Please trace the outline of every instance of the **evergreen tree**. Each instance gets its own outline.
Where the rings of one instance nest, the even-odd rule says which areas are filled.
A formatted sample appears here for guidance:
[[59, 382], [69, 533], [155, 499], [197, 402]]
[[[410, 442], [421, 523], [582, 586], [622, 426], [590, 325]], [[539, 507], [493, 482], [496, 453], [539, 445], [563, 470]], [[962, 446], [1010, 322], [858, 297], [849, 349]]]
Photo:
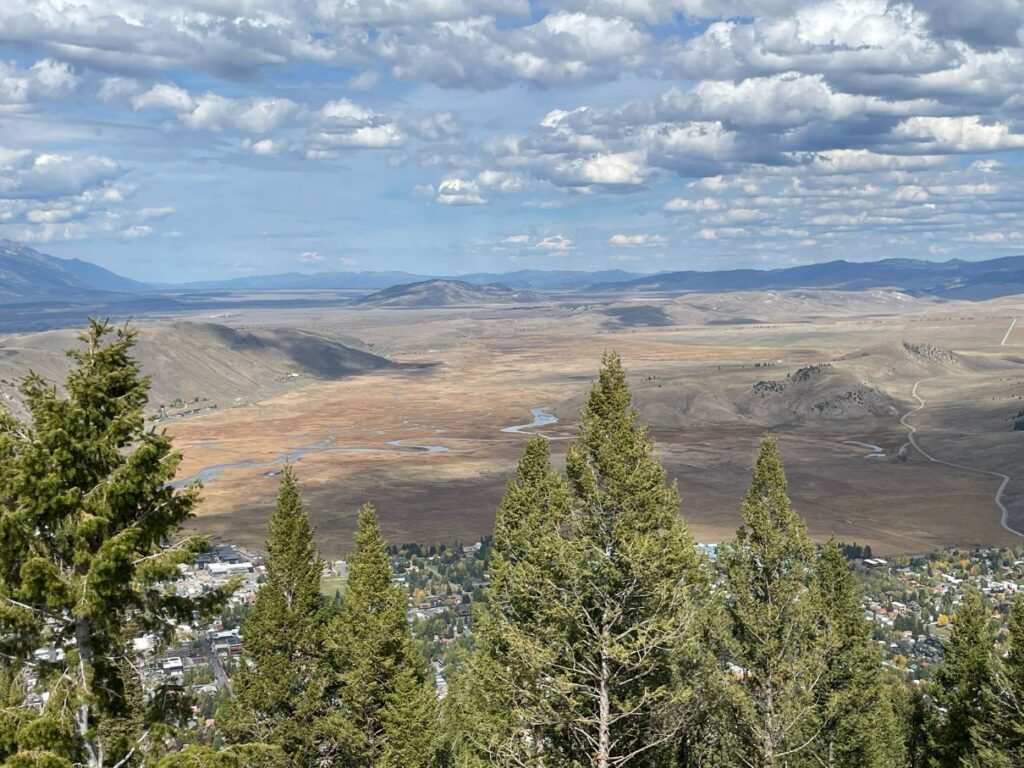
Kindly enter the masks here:
[[70, 718], [61, 716], [50, 707], [42, 714], [25, 709], [20, 702], [0, 711], [0, 760], [5, 768], [17, 765], [51, 765], [69, 768], [74, 763], [80, 765], [81, 748], [76, 739]]
[[[181, 693], [171, 685], [144, 699], [130, 658], [130, 640], [136, 632], [154, 632], [170, 639], [175, 621], [192, 622], [195, 611], [207, 611], [223, 601], [226, 590], [195, 601], [157, 585], [179, 578], [178, 565], [189, 562], [208, 545], [201, 538], [174, 538], [197, 504], [198, 486], [179, 491], [170, 484], [181, 460], [166, 434], [145, 429], [144, 416], [149, 384], [130, 354], [137, 334], [126, 328], [115, 331], [105, 322], [93, 321], [80, 339], [85, 347], [68, 352], [75, 364], [61, 394], [36, 374], [29, 375], [20, 386], [31, 420], [22, 424], [7, 412], [0, 415], [0, 649], [14, 664], [33, 663], [32, 650], [51, 646], [64, 654], [60, 661], [37, 665], [43, 683], [60, 688], [39, 727], [72, 732], [76, 752], [73, 760], [96, 768], [135, 761], [157, 741], [165, 724], [181, 713]], [[15, 755], [7, 759], [10, 766], [37, 759]]]
[[678, 488], [667, 485], [665, 472], [654, 454], [655, 446], [632, 403], [632, 394], [619, 356], [609, 352], [580, 415], [577, 440], [566, 453], [566, 473], [574, 496], [566, 528], [557, 601], [571, 641], [560, 648], [553, 675], [564, 708], [566, 753], [581, 764], [604, 768], [615, 766], [669, 764], [675, 742], [687, 729], [693, 703], [690, 675], [699, 656], [697, 627], [707, 592], [707, 575], [681, 516]]
[[729, 686], [724, 720], [736, 764], [768, 768], [808, 765], [819, 746], [818, 737], [823, 727], [823, 714], [818, 702], [824, 691], [826, 660], [823, 655], [824, 631], [819, 620], [818, 606], [809, 586], [815, 555], [803, 522], [792, 507], [776, 440], [769, 435], [762, 441], [750, 488], [741, 506], [743, 523], [734, 541], [722, 548], [719, 558], [723, 577], [723, 595], [729, 627], [721, 657], [727, 660], [736, 685]]
[[908, 768], [928, 768], [931, 764], [931, 758], [934, 753], [935, 736], [938, 729], [937, 716], [934, 705], [925, 695], [920, 687], [912, 687], [901, 684], [894, 684], [889, 688], [903, 740], [904, 765]]
[[235, 694], [220, 729], [235, 743], [259, 743], [278, 746], [293, 765], [301, 768], [313, 764], [317, 747], [312, 738], [312, 725], [323, 705], [315, 698], [325, 676], [323, 637], [326, 604], [319, 589], [323, 564], [315, 547], [313, 530], [303, 508], [293, 468], [287, 465], [283, 473], [275, 511], [270, 520], [267, 543], [266, 580], [257, 593], [254, 605], [241, 624], [244, 641], [242, 658], [233, 682]]
[[985, 688], [983, 710], [987, 716], [974, 724], [971, 733], [972, 739], [977, 748], [977, 755], [968, 763], [979, 768], [1024, 768], [1024, 598], [1017, 597], [1014, 602], [1008, 622], [1009, 636], [1009, 648], [1003, 661], [996, 660], [991, 681]]
[[492, 764], [607, 768], [632, 765], [672, 765], [676, 743], [689, 725], [693, 707], [692, 674], [698, 654], [696, 628], [707, 590], [707, 577], [679, 512], [677, 488], [667, 485], [646, 428], [640, 425], [620, 359], [609, 353], [580, 416], [578, 441], [567, 451], [568, 494], [549, 468], [545, 449], [536, 441], [529, 443], [501, 510], [494, 543], [498, 584], [492, 586], [493, 609], [483, 623], [486, 640], [481, 650], [491, 658], [475, 660], [475, 671], [493, 669], [500, 682], [487, 710], [504, 741], [489, 743]]
[[421, 673], [418, 660], [414, 658], [412, 663], [407, 663], [398, 671], [393, 690], [380, 716], [384, 740], [380, 756], [376, 763], [377, 768], [441, 768], [445, 759], [438, 719], [439, 712], [435, 689], [432, 681]]
[[816, 737], [818, 758], [823, 765], [838, 768], [896, 768], [904, 764], [903, 736], [894, 711], [888, 682], [881, 672], [881, 656], [871, 637], [871, 626], [864, 616], [859, 592], [853, 574], [842, 551], [833, 538], [825, 545], [815, 566], [814, 586], [823, 621], [824, 676], [818, 698], [822, 719], [822, 730]]
[[231, 745], [220, 750], [204, 746], [189, 746], [179, 752], [166, 756], [156, 763], [156, 768], [277, 768], [288, 763], [288, 758], [280, 747], [260, 744]]
[[557, 574], [552, 573], [560, 544], [559, 527], [568, 516], [570, 496], [564, 480], [551, 467], [548, 441], [541, 436], [529, 439], [497, 513], [489, 567], [490, 585], [487, 602], [474, 614], [474, 651], [468, 661], [469, 670], [454, 681], [447, 714], [459, 727], [451, 729], [462, 764], [491, 765], [541, 765], [555, 732], [541, 687], [537, 685], [552, 659], [549, 647], [563, 637], [553, 606]]
[[973, 735], [989, 726], [992, 713], [984, 692], [992, 686], [994, 679], [993, 655], [994, 641], [985, 604], [981, 594], [976, 588], [968, 588], [955, 614], [955, 619], [949, 639], [944, 645], [944, 661], [934, 678], [936, 700], [945, 713], [937, 736], [936, 763], [944, 768], [958, 768], [978, 761], [978, 746]]
[[331, 764], [348, 768], [379, 768], [396, 765], [398, 760], [411, 759], [409, 767], [434, 765], [434, 750], [439, 742], [436, 698], [428, 692], [424, 661], [414, 646], [406, 619], [406, 597], [402, 588], [393, 583], [386, 542], [382, 538], [374, 509], [367, 504], [360, 513], [342, 608], [331, 629], [333, 665], [336, 676], [336, 711], [324, 719], [318, 727], [321, 733], [329, 733], [334, 742], [330, 756]]

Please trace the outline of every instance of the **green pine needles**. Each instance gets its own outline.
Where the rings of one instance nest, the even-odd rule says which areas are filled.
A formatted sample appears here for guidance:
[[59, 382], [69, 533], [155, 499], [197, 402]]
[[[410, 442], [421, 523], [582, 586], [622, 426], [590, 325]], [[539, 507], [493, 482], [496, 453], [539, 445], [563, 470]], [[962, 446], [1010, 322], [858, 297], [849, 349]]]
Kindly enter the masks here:
[[315, 548], [313, 529], [302, 507], [293, 469], [288, 466], [282, 476], [277, 508], [270, 521], [266, 583], [259, 589], [254, 607], [243, 623], [244, 650], [240, 666], [233, 680], [235, 695], [219, 728], [234, 746], [213, 754], [226, 761], [240, 745], [261, 755], [278, 754], [276, 765], [303, 768], [310, 766], [365, 768], [428, 768], [437, 764], [440, 753], [439, 706], [423, 660], [414, 647], [406, 618], [405, 590], [393, 583], [391, 566], [373, 507], [365, 506], [360, 513], [341, 612], [332, 611], [319, 591], [323, 564]]
[[[83, 346], [69, 353], [75, 364], [61, 392], [32, 373], [20, 387], [31, 418], [23, 424], [7, 414], [0, 415], [0, 653], [15, 670], [30, 666], [50, 697], [38, 718], [8, 710], [0, 750], [11, 764], [30, 764], [18, 755], [32, 753], [33, 765], [86, 765], [97, 768], [128, 764], [157, 745], [163, 732], [183, 718], [181, 691], [172, 686], [144, 697], [129, 651], [133, 634], [147, 632], [170, 639], [175, 621], [188, 622], [218, 606], [227, 595], [219, 590], [195, 601], [160, 585], [176, 580], [179, 564], [190, 562], [208, 545], [203, 538], [179, 538], [179, 527], [188, 520], [198, 499], [198, 487], [177, 490], [170, 485], [180, 460], [167, 435], [145, 429], [143, 412], [150, 384], [130, 355], [136, 333], [94, 320], [80, 338]], [[32, 652], [47, 647], [54, 662], [36, 662]]]
[[709, 597], [709, 576], [679, 513], [679, 492], [667, 482], [645, 427], [640, 426], [620, 358], [610, 353], [581, 414], [578, 441], [569, 448], [564, 479], [551, 468], [546, 440], [530, 439], [498, 514], [493, 548], [492, 587], [487, 605], [476, 619], [477, 646], [467, 678], [455, 693], [453, 706], [467, 727], [461, 757], [467, 764], [600, 767], [667, 764], [696, 704], [694, 670], [699, 668], [698, 623]]
[[361, 768], [426, 768], [435, 764], [439, 743], [437, 702], [425, 663], [414, 647], [405, 614], [407, 602], [404, 590], [393, 582], [386, 542], [381, 535], [375, 510], [369, 504], [361, 509], [342, 608], [331, 628], [331, 655], [337, 706], [332, 721], [336, 727], [340, 761], [333, 764]]
[[275, 513], [271, 517], [267, 542], [266, 579], [241, 627], [244, 639], [243, 654], [233, 682], [234, 695], [221, 726], [223, 733], [235, 743], [256, 743], [278, 747], [292, 765], [306, 765], [316, 758], [316, 746], [311, 737], [310, 724], [319, 715], [316, 695], [326, 673], [323, 640], [327, 616], [325, 602], [320, 591], [322, 564], [314, 544], [314, 531], [303, 509], [293, 469], [288, 465], [283, 472]]
[[580, 416], [578, 439], [567, 451], [565, 477], [552, 468], [546, 439], [529, 440], [496, 518], [489, 599], [474, 621], [475, 648], [463, 677], [455, 684], [448, 714], [457, 725], [456, 765], [545, 767], [692, 766], [781, 767], [902, 765], [902, 734], [850, 568], [834, 542], [818, 554], [790, 501], [777, 442], [769, 436], [761, 445], [736, 538], [722, 548], [714, 584], [712, 567], [700, 557], [681, 515], [677, 486], [668, 484], [645, 426], [640, 424], [620, 358], [609, 353]]

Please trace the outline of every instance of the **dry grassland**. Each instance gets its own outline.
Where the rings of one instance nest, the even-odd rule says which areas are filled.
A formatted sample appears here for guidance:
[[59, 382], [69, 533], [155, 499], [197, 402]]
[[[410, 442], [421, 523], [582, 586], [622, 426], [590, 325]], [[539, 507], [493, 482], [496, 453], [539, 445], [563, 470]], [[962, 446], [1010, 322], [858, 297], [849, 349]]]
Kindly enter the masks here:
[[[1011, 316], [1024, 310], [1017, 302], [1003, 300], [982, 305], [926, 305], [910, 313], [804, 318], [769, 318], [772, 324], [610, 328], [594, 309], [567, 308], [387, 311], [340, 311], [287, 319], [307, 329], [364, 339], [375, 352], [406, 362], [438, 364], [431, 368], [379, 370], [343, 380], [313, 384], [264, 402], [168, 425], [184, 455], [182, 478], [221, 464], [272, 461], [303, 446], [320, 445], [298, 457], [297, 468], [324, 554], [341, 555], [349, 548], [358, 507], [368, 500], [378, 507], [385, 533], [392, 541], [470, 541], [490, 531], [494, 513], [525, 436], [500, 432], [503, 427], [530, 422], [530, 408], [545, 407], [560, 417], [560, 423], [539, 430], [550, 437], [569, 438], [575, 413], [606, 349], [618, 350], [629, 368], [642, 413], [649, 416], [669, 476], [679, 480], [686, 518], [699, 541], [718, 541], [733, 534], [757, 441], [768, 427], [779, 433], [793, 498], [814, 536], [869, 543], [878, 552], [923, 551], [950, 544], [991, 544], [1019, 540], [1001, 527], [994, 501], [996, 478], [930, 464], [912, 452], [906, 464], [890, 460], [907, 438], [898, 418], [913, 406], [910, 390], [917, 379], [928, 405], [914, 417], [922, 444], [953, 461], [1013, 475], [1005, 497], [1019, 528], [1024, 528], [1024, 432], [1011, 432], [1006, 417], [1024, 406], [1024, 366], [1013, 355], [1024, 355], [1024, 327], [1000, 346]], [[772, 422], [728, 410], [760, 379], [781, 379], [799, 367], [829, 361], [846, 376], [882, 390], [894, 403], [894, 415]], [[206, 486], [196, 528], [226, 539], [257, 546], [262, 542], [277, 483], [271, 466], [226, 468]], [[903, 340], [949, 348], [969, 357], [951, 366], [914, 358], [903, 351]], [[869, 460], [847, 439], [881, 446], [889, 458]], [[551, 444], [558, 462], [568, 442], [558, 439]], [[430, 452], [414, 446], [443, 446], [447, 451]], [[754, 305], [747, 314], [765, 317]]]

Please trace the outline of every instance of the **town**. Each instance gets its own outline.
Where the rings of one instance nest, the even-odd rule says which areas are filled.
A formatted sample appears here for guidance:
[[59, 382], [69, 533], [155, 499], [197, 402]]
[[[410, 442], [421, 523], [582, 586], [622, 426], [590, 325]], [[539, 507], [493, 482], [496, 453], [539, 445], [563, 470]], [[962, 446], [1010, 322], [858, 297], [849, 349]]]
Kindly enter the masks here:
[[[872, 557], [870, 548], [846, 544], [842, 548], [863, 581], [865, 618], [874, 624], [874, 638], [881, 647], [886, 664], [917, 685], [928, 680], [943, 658], [943, 640], [947, 637], [965, 589], [972, 586], [983, 593], [991, 610], [991, 619], [1001, 638], [1014, 596], [1024, 590], [1024, 548], [955, 549], [918, 556]], [[190, 566], [183, 566], [175, 588], [193, 598], [230, 583], [238, 587], [216, 620], [197, 626], [180, 626], [173, 643], [162, 645], [156, 637], [145, 635], [134, 638], [134, 649], [151, 689], [171, 682], [189, 691], [195, 699], [193, 727], [201, 734], [215, 725], [217, 708], [230, 696], [230, 679], [240, 657], [244, 640], [240, 625], [264, 579], [263, 554], [230, 544], [217, 544]], [[469, 652], [473, 604], [486, 600], [490, 536], [469, 545], [390, 545], [389, 552], [395, 583], [404, 586], [408, 595], [407, 619], [422, 653], [432, 666], [437, 697], [447, 696], [449, 677]], [[347, 562], [340, 560], [324, 564], [322, 587], [327, 604], [340, 606], [347, 572]], [[699, 547], [708, 560], [716, 558], [717, 545], [705, 544]], [[42, 658], [49, 651], [36, 652]]]
[[901, 556], [888, 559], [863, 557], [854, 560], [856, 568], [863, 573], [865, 589], [865, 616], [875, 624], [874, 636], [881, 645], [887, 664], [904, 672], [911, 681], [918, 682], [930, 679], [931, 671], [942, 661], [942, 641], [947, 637], [966, 588], [975, 587], [984, 595], [991, 610], [991, 621], [999, 627], [997, 637], [1004, 639], [1005, 623], [1015, 595], [1024, 589], [1024, 548], [979, 548], [975, 549], [954, 549], [922, 556]]
[[[231, 678], [240, 660], [244, 639], [240, 626], [265, 578], [264, 553], [221, 542], [199, 557], [193, 565], [180, 567], [181, 576], [173, 585], [178, 594], [195, 598], [229, 585], [235, 589], [220, 614], [211, 621], [177, 626], [173, 642], [163, 643], [155, 635], [139, 635], [132, 640], [136, 666], [142, 671], [144, 684], [150, 692], [167, 685], [180, 687], [194, 698], [192, 727], [201, 739], [205, 731], [214, 728], [217, 710], [231, 695]], [[455, 544], [425, 547], [415, 544], [392, 545], [389, 552], [395, 583], [406, 587], [409, 597], [407, 617], [423, 656], [431, 661], [438, 698], [446, 696], [450, 671], [468, 648], [473, 602], [483, 600], [488, 584], [486, 570], [490, 536], [470, 545]], [[326, 603], [335, 609], [339, 606], [348, 568], [344, 560], [325, 563], [321, 583]], [[55, 651], [43, 648], [35, 653], [38, 660], [58, 661], [51, 657]], [[30, 702], [41, 707], [44, 701]]]

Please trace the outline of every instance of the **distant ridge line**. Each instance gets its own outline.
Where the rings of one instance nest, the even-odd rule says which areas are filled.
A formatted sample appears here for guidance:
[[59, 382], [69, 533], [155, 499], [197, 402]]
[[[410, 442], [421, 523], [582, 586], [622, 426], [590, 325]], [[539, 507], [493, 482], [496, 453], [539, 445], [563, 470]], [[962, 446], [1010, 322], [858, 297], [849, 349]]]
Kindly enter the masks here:
[[529, 269], [500, 273], [481, 272], [452, 276], [418, 275], [402, 271], [291, 273], [172, 284], [141, 284], [86, 261], [56, 258], [10, 240], [0, 240], [0, 300], [21, 301], [65, 299], [93, 295], [164, 296], [184, 292], [201, 293], [223, 291], [349, 291], [366, 293], [437, 280], [483, 287], [499, 284], [513, 291], [590, 291], [598, 293], [681, 293], [811, 289], [854, 291], [880, 289], [952, 299], [981, 300], [1024, 292], [1024, 254], [977, 261], [954, 259], [943, 262], [903, 258], [858, 262], [841, 260], [765, 270], [751, 269], [666, 271], [650, 274], [611, 270], [590, 271]]

